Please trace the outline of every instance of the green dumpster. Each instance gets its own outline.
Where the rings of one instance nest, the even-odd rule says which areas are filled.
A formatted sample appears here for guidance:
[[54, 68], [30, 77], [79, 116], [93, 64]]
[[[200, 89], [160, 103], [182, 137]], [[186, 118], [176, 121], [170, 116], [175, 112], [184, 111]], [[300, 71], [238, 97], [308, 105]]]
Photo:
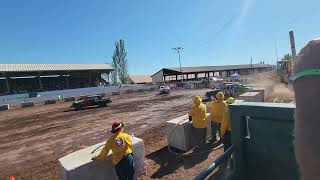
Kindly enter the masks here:
[[294, 150], [294, 139], [293, 135], [294, 125], [294, 112], [295, 108], [294, 104], [258, 103], [242, 102], [230, 106], [232, 135], [232, 144], [234, 144], [238, 147], [233, 156], [234, 171], [233, 176], [229, 179], [244, 180], [299, 180], [298, 167], [295, 159]]

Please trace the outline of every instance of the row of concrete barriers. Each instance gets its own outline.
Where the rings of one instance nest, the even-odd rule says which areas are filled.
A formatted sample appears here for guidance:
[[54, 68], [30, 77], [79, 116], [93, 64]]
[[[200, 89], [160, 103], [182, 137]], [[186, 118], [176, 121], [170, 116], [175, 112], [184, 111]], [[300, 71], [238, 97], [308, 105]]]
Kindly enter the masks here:
[[[58, 100], [56, 99], [45, 99], [43, 102], [44, 105], [54, 104], [58, 102], [58, 101], [71, 102], [76, 100], [76, 97], [74, 96], [69, 97], [63, 98], [63, 100], [58, 98]], [[25, 101], [27, 102], [22, 102], [20, 103], [20, 107], [24, 108], [29, 107], [35, 106], [36, 102], [34, 101]], [[135, 91], [131, 90], [127, 90], [123, 93], [143, 92], [148, 91], [154, 91], [155, 89], [156, 88], [151, 88], [147, 90], [143, 89], [139, 89]], [[0, 105], [0, 111], [9, 110], [10, 108], [10, 104], [4, 104]], [[112, 92], [108, 95], [119, 95], [121, 94], [120, 91], [114, 91], [116, 92]], [[97, 95], [100, 95], [104, 97], [108, 93], [101, 93]], [[82, 95], [78, 97], [81, 98], [83, 98], [90, 95]]]
[[[22, 102], [20, 103], [20, 107], [23, 108], [31, 107], [35, 106], [36, 102], [34, 101], [28, 101], [26, 102]], [[54, 104], [58, 102], [58, 100], [54, 99], [48, 99], [44, 100], [43, 104], [45, 105]], [[9, 105], [11, 104], [2, 104], [4, 105], [0, 105], [0, 111], [9, 110], [11, 106]], [[74, 97], [68, 97], [63, 100], [64, 102], [68, 102], [75, 101], [76, 98]]]
[[98, 94], [105, 93], [112, 96], [112, 92], [115, 92], [115, 94], [133, 92], [140, 92], [154, 90], [158, 88], [160, 86], [156, 85], [124, 85], [122, 86], [116, 86], [96, 87], [80, 88], [74, 89], [70, 89], [51, 91], [33, 93], [33, 94], [28, 93], [20, 94], [8, 95], [0, 96], [0, 105], [3, 105], [10, 104], [10, 106], [20, 106], [22, 102], [28, 102], [33, 101], [37, 104], [39, 103], [43, 103], [47, 99], [55, 99], [59, 100], [74, 96], [74, 97], [78, 97], [82, 95], [93, 95]]
[[[35, 102], [33, 101], [30, 101], [26, 102], [21, 102], [20, 107], [23, 108], [31, 107], [35, 106]], [[58, 101], [54, 99], [48, 99], [44, 101], [44, 105], [54, 104]], [[0, 105], [0, 111], [8, 110], [10, 109], [10, 105], [8, 104], [2, 104], [4, 105]]]

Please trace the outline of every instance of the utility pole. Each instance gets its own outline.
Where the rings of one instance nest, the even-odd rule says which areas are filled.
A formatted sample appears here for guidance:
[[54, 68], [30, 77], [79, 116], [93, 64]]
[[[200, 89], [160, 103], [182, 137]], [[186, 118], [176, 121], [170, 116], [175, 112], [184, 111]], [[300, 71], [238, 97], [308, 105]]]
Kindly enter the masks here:
[[275, 46], [275, 50], [277, 63], [278, 65], [278, 54], [277, 43], [276, 39], [274, 40]]
[[296, 54], [295, 44], [294, 35], [293, 31], [290, 31], [289, 33], [291, 48], [293, 60], [295, 60]]
[[176, 47], [171, 49], [177, 52], [179, 57], [180, 71], [181, 77], [181, 81], [183, 81], [183, 77], [181, 76], [183, 76], [181, 64], [180, 55], [180, 51], [184, 50], [183, 49], [183, 47]]
[[289, 77], [292, 76], [293, 68], [293, 62], [296, 58], [296, 51], [295, 44], [294, 35], [293, 31], [290, 31], [289, 33], [291, 48], [292, 55], [292, 59], [291, 63], [290, 63], [286, 66], [288, 66], [288, 73]]

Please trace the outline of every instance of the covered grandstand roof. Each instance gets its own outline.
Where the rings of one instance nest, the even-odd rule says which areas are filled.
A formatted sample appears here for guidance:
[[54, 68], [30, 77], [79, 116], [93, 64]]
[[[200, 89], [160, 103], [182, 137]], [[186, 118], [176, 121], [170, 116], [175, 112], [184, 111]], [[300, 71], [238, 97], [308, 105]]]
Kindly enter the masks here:
[[42, 71], [40, 72], [49, 71], [85, 71], [90, 70], [111, 71], [114, 69], [108, 64], [0, 64], [0, 72], [33, 72]]
[[[243, 65], [231, 65], [213, 66], [204, 66], [186, 67], [181, 67], [182, 73], [195, 73], [208, 72], [221, 71], [234, 70], [245, 69], [258, 68], [262, 68], [273, 67], [272, 65], [264, 64], [245, 64]], [[167, 70], [171, 71], [180, 72], [180, 68], [179, 67], [175, 67], [173, 68], [164, 68], [160, 70], [152, 76], [153, 76], [162, 70]]]
[[152, 83], [152, 79], [150, 75], [130, 75], [130, 77], [134, 83], [138, 84], [143, 83]]

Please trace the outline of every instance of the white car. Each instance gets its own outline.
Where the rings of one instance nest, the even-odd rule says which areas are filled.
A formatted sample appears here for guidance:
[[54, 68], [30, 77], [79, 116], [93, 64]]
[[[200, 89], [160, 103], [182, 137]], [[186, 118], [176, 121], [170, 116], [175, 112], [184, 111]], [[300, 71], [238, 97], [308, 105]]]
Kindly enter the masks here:
[[170, 94], [170, 90], [171, 91], [169, 86], [160, 86], [159, 90], [160, 94], [160, 95], [165, 94]]

